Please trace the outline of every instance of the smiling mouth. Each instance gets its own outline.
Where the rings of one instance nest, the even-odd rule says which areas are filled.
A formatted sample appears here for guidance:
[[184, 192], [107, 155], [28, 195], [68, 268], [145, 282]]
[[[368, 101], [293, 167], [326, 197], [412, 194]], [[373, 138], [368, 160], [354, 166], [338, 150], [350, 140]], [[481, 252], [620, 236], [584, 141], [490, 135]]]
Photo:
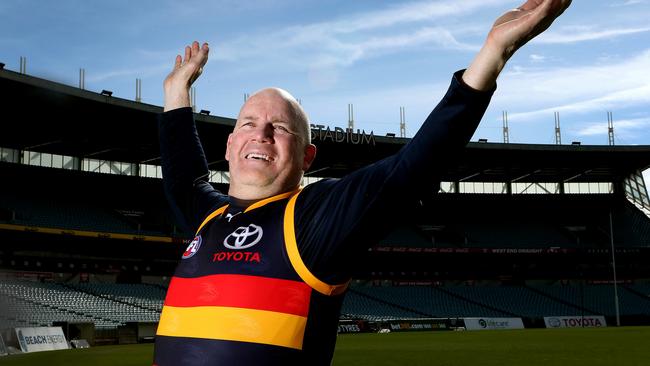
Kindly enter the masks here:
[[245, 159], [259, 160], [260, 161], [272, 162], [273, 160], [272, 158], [265, 154], [257, 153], [250, 153], [245, 156]]

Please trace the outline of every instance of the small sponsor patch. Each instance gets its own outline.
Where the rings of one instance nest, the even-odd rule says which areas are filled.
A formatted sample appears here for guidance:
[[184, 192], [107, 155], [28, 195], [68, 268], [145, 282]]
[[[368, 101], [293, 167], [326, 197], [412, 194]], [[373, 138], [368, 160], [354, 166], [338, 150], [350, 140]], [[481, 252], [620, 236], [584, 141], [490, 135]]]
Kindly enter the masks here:
[[187, 259], [193, 256], [197, 253], [202, 243], [202, 239], [200, 235], [194, 238], [188, 246], [186, 250], [182, 255], [182, 259]]
[[254, 224], [251, 224], [245, 227], [239, 227], [224, 239], [223, 243], [226, 248], [237, 250], [241, 250], [249, 248], [257, 244], [261, 239], [263, 235], [263, 228]]

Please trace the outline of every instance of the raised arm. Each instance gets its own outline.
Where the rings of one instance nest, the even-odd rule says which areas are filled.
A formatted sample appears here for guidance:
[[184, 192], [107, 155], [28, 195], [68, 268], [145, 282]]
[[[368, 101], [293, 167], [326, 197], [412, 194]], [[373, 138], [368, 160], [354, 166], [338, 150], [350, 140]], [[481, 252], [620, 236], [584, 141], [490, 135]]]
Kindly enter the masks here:
[[497, 77], [509, 59], [519, 48], [548, 28], [556, 18], [560, 16], [570, 4], [572, 0], [528, 0], [518, 8], [508, 11], [496, 20], [482, 48], [464, 74], [462, 78], [467, 85], [478, 90], [489, 90], [494, 87]]
[[186, 231], [194, 231], [202, 219], [210, 210], [224, 201], [225, 197], [213, 188], [208, 181], [208, 166], [202, 146], [193, 119], [193, 113], [190, 107], [189, 91], [192, 83], [201, 75], [203, 66], [207, 63], [209, 49], [207, 43], [200, 47], [197, 41], [186, 47], [184, 57], [176, 56], [173, 69], [164, 82], [164, 113], [159, 116], [159, 137], [164, 187], [168, 200], [177, 220]]
[[183, 59], [180, 54], [176, 56], [174, 67], [164, 82], [164, 112], [176, 109], [191, 106], [190, 101], [189, 91], [192, 84], [201, 74], [208, 59], [209, 48], [206, 42], [199, 48], [199, 43], [195, 41], [191, 46], [185, 46], [185, 53]]
[[298, 239], [304, 261], [317, 277], [336, 283], [344, 281], [364, 251], [378, 239], [379, 233], [410, 210], [415, 200], [429, 194], [445, 169], [455, 161], [475, 131], [488, 105], [496, 84], [496, 79], [508, 60], [518, 48], [547, 28], [570, 4], [570, 0], [529, 0], [519, 8], [509, 11], [497, 19], [489, 33], [485, 44], [467, 70], [456, 72], [447, 93], [426, 120], [414, 138], [396, 154], [356, 171], [341, 179], [320, 182], [306, 188], [297, 202]]

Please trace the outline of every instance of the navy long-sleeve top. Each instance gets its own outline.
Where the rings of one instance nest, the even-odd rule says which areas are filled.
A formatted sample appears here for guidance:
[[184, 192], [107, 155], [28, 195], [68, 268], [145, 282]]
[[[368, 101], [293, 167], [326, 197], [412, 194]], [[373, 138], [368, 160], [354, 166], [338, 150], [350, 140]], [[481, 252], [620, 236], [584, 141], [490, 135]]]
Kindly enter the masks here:
[[[483, 92], [472, 89], [463, 83], [462, 70], [455, 73], [447, 93], [425, 121], [415, 137], [397, 153], [338, 179], [325, 179], [307, 186], [298, 197], [295, 216], [296, 236], [300, 254], [305, 264], [314, 275], [328, 283], [341, 283], [348, 279], [356, 259], [383, 236], [398, 217], [412, 208], [418, 197], [431, 189], [451, 159], [463, 149], [475, 131], [488, 105], [494, 90]], [[229, 211], [245, 209], [246, 203], [215, 190], [208, 182], [208, 165], [199, 139], [191, 108], [181, 108], [161, 114], [159, 120], [159, 133], [165, 192], [178, 221], [188, 230], [194, 231], [209, 213], [226, 203], [230, 203]]]

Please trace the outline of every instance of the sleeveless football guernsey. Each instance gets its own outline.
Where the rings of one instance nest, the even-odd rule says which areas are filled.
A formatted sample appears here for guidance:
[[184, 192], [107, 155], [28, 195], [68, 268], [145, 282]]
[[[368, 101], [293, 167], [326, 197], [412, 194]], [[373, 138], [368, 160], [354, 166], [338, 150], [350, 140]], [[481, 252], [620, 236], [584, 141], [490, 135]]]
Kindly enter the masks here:
[[161, 366], [172, 365], [278, 365], [309, 364], [310, 366], [330, 364], [335, 344], [339, 313], [347, 284], [329, 285], [319, 280], [307, 269], [299, 255], [294, 226], [294, 209], [299, 190], [271, 197], [255, 203], [241, 213], [229, 214], [227, 205], [217, 209], [204, 220], [182, 258], [170, 283], [157, 331], [154, 364]]

